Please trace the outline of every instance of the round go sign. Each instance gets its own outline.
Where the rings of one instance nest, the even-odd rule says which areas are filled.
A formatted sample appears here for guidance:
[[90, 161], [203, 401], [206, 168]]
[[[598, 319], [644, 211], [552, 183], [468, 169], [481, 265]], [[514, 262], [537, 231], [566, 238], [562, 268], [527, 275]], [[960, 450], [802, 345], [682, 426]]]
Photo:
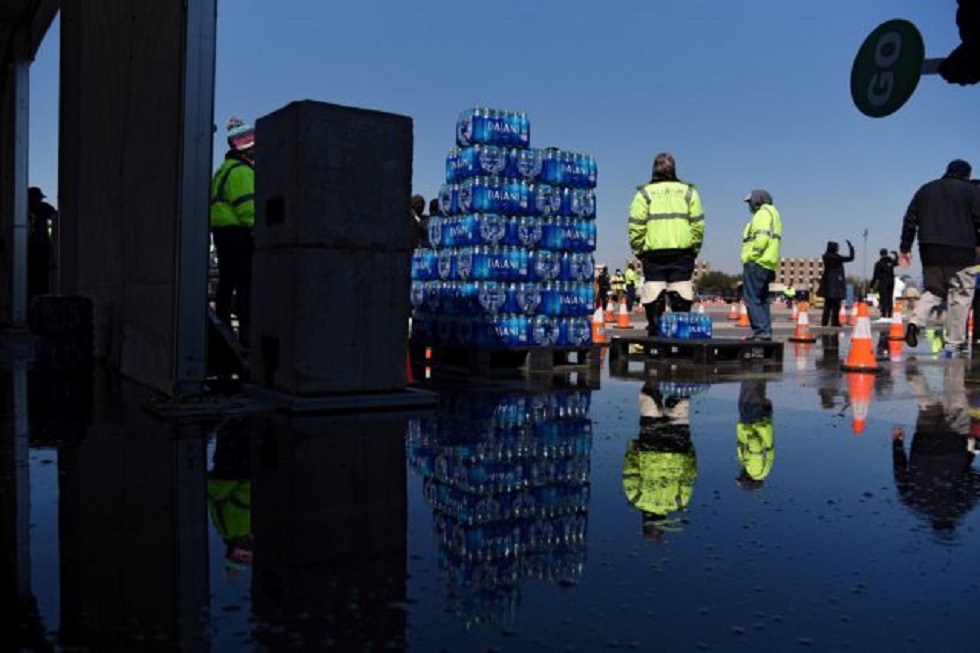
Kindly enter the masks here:
[[913, 94], [919, 82], [924, 55], [924, 42], [917, 28], [909, 21], [897, 19], [882, 23], [866, 38], [855, 57], [851, 72], [851, 94], [856, 107], [864, 114], [871, 117], [884, 117], [898, 110]]

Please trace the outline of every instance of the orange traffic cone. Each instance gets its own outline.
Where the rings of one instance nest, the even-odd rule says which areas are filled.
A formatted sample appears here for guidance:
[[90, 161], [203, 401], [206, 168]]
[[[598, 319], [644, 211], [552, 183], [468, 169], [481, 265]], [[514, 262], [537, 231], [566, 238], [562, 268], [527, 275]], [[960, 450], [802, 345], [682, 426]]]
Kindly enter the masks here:
[[738, 327], [748, 327], [750, 326], [747, 309], [744, 301], [740, 303], [740, 309], [738, 321], [736, 325]]
[[793, 341], [797, 343], [793, 345], [794, 349], [794, 357], [796, 364], [797, 370], [802, 371], [806, 369], [806, 364], [809, 357], [810, 347], [809, 343], [805, 342]]
[[602, 309], [597, 308], [590, 320], [591, 324], [591, 329], [592, 339], [594, 344], [604, 344], [608, 342], [608, 339], [605, 327], [604, 318]]
[[805, 302], [800, 310], [799, 308], [795, 333], [788, 340], [795, 343], [815, 343], [816, 339], [810, 335], [808, 312], [808, 308]]
[[[855, 302], [855, 304], [853, 305], [850, 317], [849, 326], [856, 326], [858, 318], [858, 305], [863, 302]], [[869, 320], [869, 326], [870, 324], [870, 318]]]
[[890, 362], [895, 363], [901, 362], [901, 356], [904, 349], [904, 342], [901, 340], [896, 340], [890, 338], [888, 344], [889, 358]]
[[431, 379], [432, 375], [432, 367], [431, 367], [433, 355], [432, 348], [427, 346], [424, 353], [425, 364], [424, 373], [426, 379]]
[[791, 320], [796, 322], [798, 319], [800, 308], [798, 303], [794, 302], [792, 305]]
[[730, 311], [728, 316], [728, 320], [737, 321], [739, 317], [739, 311], [737, 307], [735, 302], [732, 302], [730, 306]]
[[620, 307], [615, 326], [618, 328], [632, 329], [630, 317], [625, 298], [623, 298], [620, 303]]
[[869, 407], [874, 386], [874, 377], [870, 375], [857, 373], [849, 373], [847, 375], [848, 392], [852, 410], [852, 429], [855, 435], [859, 435], [864, 432], [869, 412]]
[[850, 347], [845, 364], [840, 367], [844, 370], [851, 372], [876, 372], [881, 369], [876, 363], [872, 339], [870, 323], [866, 304], [862, 302], [857, 302], [858, 315], [857, 322], [851, 337]]
[[901, 309], [897, 307], [893, 313], [889, 327], [888, 339], [891, 341], [904, 341], [904, 330]]
[[615, 316], [615, 311], [612, 299], [610, 298], [607, 302], [604, 319], [605, 322], [612, 322], [616, 319]]
[[846, 307], [842, 302], [839, 314], [838, 319], [840, 326], [847, 326], [847, 319], [848, 315], [847, 312]]

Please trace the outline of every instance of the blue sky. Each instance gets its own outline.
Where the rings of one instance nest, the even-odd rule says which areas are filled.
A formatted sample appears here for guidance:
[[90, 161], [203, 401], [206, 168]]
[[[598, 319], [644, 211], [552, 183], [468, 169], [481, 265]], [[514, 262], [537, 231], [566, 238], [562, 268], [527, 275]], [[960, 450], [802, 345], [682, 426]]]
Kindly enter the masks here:
[[[917, 24], [930, 57], [944, 56], [956, 45], [955, 0], [824, 0], [816, 3], [785, 0], [690, 0], [672, 3], [643, 0], [501, 0], [479, 3], [377, 0], [341, 3], [318, 0], [219, 0], [215, 119], [219, 127], [214, 160], [222, 158], [224, 120], [233, 113], [252, 121], [294, 100], [311, 99], [408, 115], [414, 120], [414, 191], [430, 199], [443, 181], [445, 153], [453, 146], [456, 115], [471, 106], [524, 110], [531, 120], [531, 146], [555, 146], [592, 153], [599, 163], [597, 261], [620, 267], [628, 254], [625, 219], [636, 185], [648, 179], [654, 153], [668, 150], [675, 155], [680, 176], [699, 185], [706, 211], [706, 240], [702, 255], [716, 269], [737, 273], [741, 229], [749, 215], [741, 200], [751, 188], [768, 188], [784, 218], [783, 256], [819, 256], [828, 240], [852, 240], [859, 253], [848, 274], [870, 274], [879, 247], [897, 248], [902, 215], [915, 188], [942, 173], [949, 159], [966, 158], [980, 171], [977, 135], [980, 88], [949, 85], [936, 76], [924, 77], [913, 97], [899, 112], [881, 120], [864, 117], [852, 104], [849, 89], [850, 66], [862, 41], [876, 25], [897, 17]], [[57, 201], [57, 22], [32, 66], [31, 179]], [[868, 229], [866, 264], [861, 233]]]

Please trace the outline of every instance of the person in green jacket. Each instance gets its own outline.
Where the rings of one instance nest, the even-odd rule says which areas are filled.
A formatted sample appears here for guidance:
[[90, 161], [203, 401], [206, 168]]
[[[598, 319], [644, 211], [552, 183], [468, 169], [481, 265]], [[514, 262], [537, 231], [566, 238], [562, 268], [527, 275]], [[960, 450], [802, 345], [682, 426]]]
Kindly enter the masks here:
[[703, 244], [705, 224], [701, 199], [696, 186], [678, 179], [674, 157], [670, 153], [662, 152], [655, 155], [651, 181], [639, 187], [629, 208], [628, 235], [631, 249], [642, 265], [644, 280], [641, 292], [641, 301], [646, 311], [648, 335], [657, 335], [660, 316], [665, 312], [669, 300], [671, 311], [687, 312], [691, 309], [694, 297], [692, 281], [696, 259]]
[[633, 263], [631, 262], [627, 264], [626, 270], [624, 273], [625, 288], [627, 307], [627, 311], [631, 313], [636, 298], [637, 274]]
[[658, 541], [662, 538], [664, 532], [680, 530], [680, 520], [668, 516], [686, 508], [690, 501], [698, 474], [696, 454], [690, 431], [690, 393], [667, 383], [648, 381], [643, 387], [638, 398], [641, 414], [639, 436], [628, 443], [622, 473], [622, 487], [627, 500], [642, 513], [644, 539]]
[[772, 403], [766, 395], [766, 381], [756, 379], [746, 379], [741, 382], [738, 402], [739, 420], [736, 427], [737, 443], [737, 456], [741, 469], [740, 474], [736, 480], [744, 489], [758, 489], [771, 471], [774, 460], [774, 432]]
[[215, 430], [215, 447], [212, 459], [212, 468], [207, 475], [207, 489], [208, 507], [212, 525], [225, 544], [225, 558], [226, 576], [230, 579], [252, 563], [253, 541], [251, 522], [251, 485], [249, 465], [249, 441], [244, 422], [237, 418], [233, 418]]
[[775, 278], [775, 272], [779, 263], [782, 226], [780, 214], [773, 205], [772, 197], [767, 190], [752, 190], [745, 199], [752, 217], [743, 230], [741, 254], [741, 261], [743, 265], [743, 297], [753, 334], [745, 339], [752, 341], [772, 341], [771, 315], [769, 301], [769, 285]]
[[227, 122], [227, 140], [229, 148], [224, 161], [212, 179], [210, 197], [210, 222], [211, 232], [218, 259], [218, 281], [215, 296], [215, 313], [231, 328], [232, 301], [238, 321], [238, 340], [244, 350], [250, 346], [249, 330], [251, 323], [251, 293], [253, 242], [253, 229], [255, 218], [254, 127], [233, 116]]

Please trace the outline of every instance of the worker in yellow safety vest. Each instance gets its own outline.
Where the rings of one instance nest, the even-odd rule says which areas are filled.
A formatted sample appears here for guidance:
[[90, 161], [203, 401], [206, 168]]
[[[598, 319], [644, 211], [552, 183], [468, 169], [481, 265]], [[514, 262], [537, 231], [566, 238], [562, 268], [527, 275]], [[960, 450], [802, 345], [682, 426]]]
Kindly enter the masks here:
[[772, 470], [774, 459], [774, 432], [772, 403], [766, 395], [766, 381], [756, 379], [742, 380], [738, 400], [739, 420], [736, 427], [737, 443], [737, 456], [741, 470], [737, 481], [744, 489], [758, 489]]
[[648, 323], [647, 330], [649, 335], [656, 335], [660, 317], [669, 305], [672, 311], [690, 311], [694, 297], [692, 280], [696, 258], [703, 244], [705, 223], [700, 195], [694, 185], [678, 179], [674, 157], [670, 153], [662, 152], [655, 155], [651, 182], [639, 187], [630, 206], [628, 226], [629, 241], [634, 254], [641, 262], [644, 279], [641, 295]]
[[224, 160], [212, 179], [210, 202], [210, 224], [212, 237], [218, 260], [218, 281], [215, 299], [215, 313], [231, 328], [232, 306], [238, 319], [238, 336], [240, 345], [247, 350], [249, 346], [249, 331], [251, 323], [251, 294], [253, 239], [253, 229], [255, 218], [254, 127], [233, 116], [227, 123], [227, 140], [229, 148]]
[[649, 381], [643, 386], [638, 399], [641, 413], [639, 437], [628, 443], [622, 474], [622, 489], [629, 503], [642, 512], [644, 539], [659, 541], [665, 532], [679, 532], [681, 521], [669, 515], [684, 510], [690, 502], [697, 476], [696, 454], [690, 431], [690, 394], [671, 389], [672, 384]]
[[782, 227], [781, 216], [773, 204], [771, 195], [765, 190], [753, 190], [744, 200], [747, 204], [752, 217], [743, 230], [741, 257], [743, 268], [742, 282], [744, 287], [742, 293], [753, 334], [745, 340], [772, 341], [771, 315], [769, 301], [769, 285], [775, 278], [775, 271], [779, 263]]

